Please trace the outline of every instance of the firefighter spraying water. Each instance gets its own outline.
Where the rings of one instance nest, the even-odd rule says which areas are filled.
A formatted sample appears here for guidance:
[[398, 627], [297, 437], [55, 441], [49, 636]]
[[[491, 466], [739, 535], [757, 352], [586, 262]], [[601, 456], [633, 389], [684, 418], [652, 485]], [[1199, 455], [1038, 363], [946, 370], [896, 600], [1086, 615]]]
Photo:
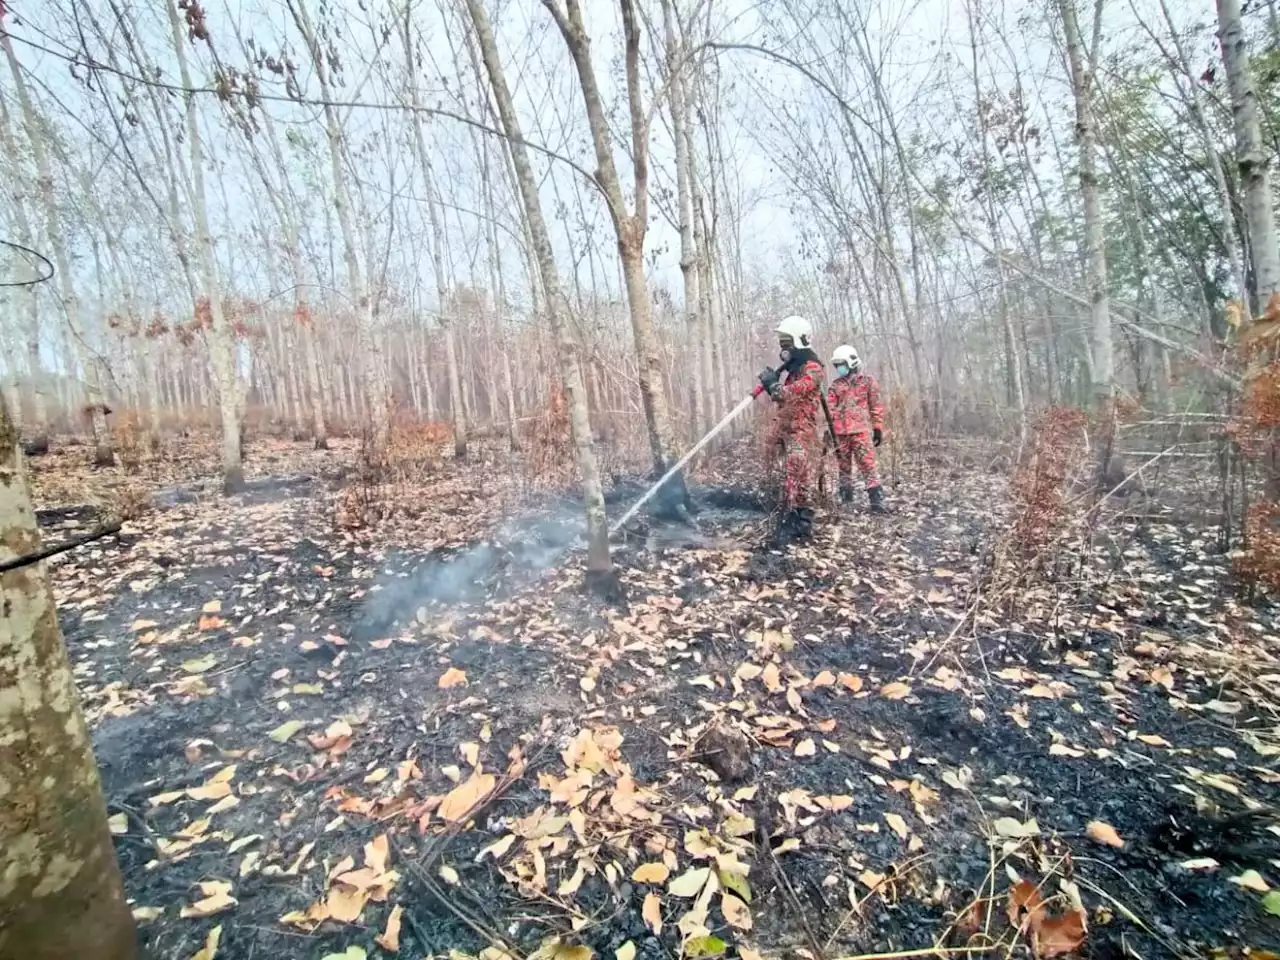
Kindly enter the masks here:
[[[765, 392], [777, 405], [777, 413], [769, 428], [768, 449], [783, 460], [782, 520], [779, 532], [788, 537], [807, 537], [812, 531], [814, 516], [814, 484], [822, 472], [821, 461], [827, 440], [834, 444], [840, 468], [843, 500], [850, 459], [855, 459], [866, 478], [874, 512], [883, 512], [873, 454], [863, 455], [880, 442], [883, 414], [874, 380], [866, 376], [855, 385], [841, 382], [861, 368], [851, 347], [840, 347], [832, 359], [838, 378], [829, 395], [824, 385], [824, 368], [813, 349], [812, 325], [805, 318], [794, 315], [785, 318], [775, 327], [780, 349], [780, 367], [763, 369], [756, 386], [610, 526], [610, 536], [622, 529], [690, 460]], [[868, 435], [863, 443], [862, 420], [857, 419], [857, 398], [870, 403], [874, 440]], [[864, 467], [870, 457], [870, 472]]]

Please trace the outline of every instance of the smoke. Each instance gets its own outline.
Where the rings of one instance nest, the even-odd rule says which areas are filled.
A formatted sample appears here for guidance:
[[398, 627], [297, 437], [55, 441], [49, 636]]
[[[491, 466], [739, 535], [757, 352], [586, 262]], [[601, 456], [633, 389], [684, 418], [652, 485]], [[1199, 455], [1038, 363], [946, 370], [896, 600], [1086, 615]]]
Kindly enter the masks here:
[[580, 509], [564, 504], [550, 514], [512, 518], [502, 523], [487, 540], [456, 550], [439, 550], [397, 573], [383, 573], [367, 594], [358, 618], [357, 633], [381, 634], [397, 625], [404, 626], [413, 620], [419, 608], [437, 608], [476, 603], [492, 595], [505, 593], [533, 580], [563, 561], [582, 541], [586, 525]]

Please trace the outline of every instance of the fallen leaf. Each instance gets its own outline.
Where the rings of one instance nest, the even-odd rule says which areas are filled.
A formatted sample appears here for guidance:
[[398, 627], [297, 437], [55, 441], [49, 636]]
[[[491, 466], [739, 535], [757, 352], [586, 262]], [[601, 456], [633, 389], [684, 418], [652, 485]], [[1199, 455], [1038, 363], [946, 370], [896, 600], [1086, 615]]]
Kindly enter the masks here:
[[400, 933], [403, 910], [402, 906], [396, 904], [388, 917], [387, 924], [384, 932], [375, 938], [375, 942], [385, 950], [393, 954], [397, 953], [400, 948]]
[[912, 692], [912, 688], [908, 684], [898, 681], [885, 684], [880, 691], [881, 695], [887, 699], [894, 700], [900, 700], [906, 697]]
[[813, 757], [816, 753], [816, 745], [813, 739], [807, 737], [797, 745], [794, 751], [795, 757]]
[[1010, 924], [1020, 930], [1027, 926], [1033, 927], [1039, 924], [1045, 913], [1044, 900], [1037, 885], [1026, 879], [1021, 879], [1010, 888], [1007, 909]]
[[333, 953], [327, 954], [320, 959], [322, 960], [367, 960], [367, 953], [364, 948], [356, 945], [352, 945], [347, 947], [345, 951], [341, 953]]
[[615, 952], [615, 960], [635, 960], [637, 949], [633, 941], [628, 940], [619, 947]]
[[561, 883], [557, 889], [557, 895], [561, 897], [570, 897], [576, 894], [586, 877], [586, 861], [579, 861], [575, 870], [571, 877]]
[[782, 688], [779, 669], [775, 663], [769, 663], [762, 672], [761, 677], [761, 681], [770, 693], [775, 693], [780, 692]]
[[135, 921], [142, 923], [150, 922], [163, 915], [164, 908], [157, 906], [141, 906], [132, 908], [132, 915]]
[[1061, 743], [1053, 743], [1049, 749], [1050, 756], [1060, 756], [1072, 758], [1079, 758], [1084, 756], [1084, 752]]
[[661, 916], [661, 901], [656, 893], [648, 893], [645, 898], [642, 907], [642, 917], [655, 936], [660, 936], [663, 926]]
[[813, 680], [811, 684], [815, 688], [820, 688], [832, 686], [836, 683], [836, 676], [829, 670], [822, 670]]
[[664, 883], [669, 876], [670, 871], [666, 865], [660, 862], [644, 863], [637, 867], [632, 876], [632, 880], [637, 883], [660, 884]]
[[438, 869], [438, 874], [445, 882], [455, 886], [460, 884], [460, 876], [454, 868], [446, 864], [441, 864]]
[[1086, 835], [1096, 842], [1118, 848], [1125, 847], [1125, 842], [1111, 825], [1102, 821], [1092, 821], [1086, 827]]
[[1204, 704], [1205, 708], [1218, 713], [1228, 715], [1233, 715], [1240, 712], [1243, 708], [1243, 704], [1239, 702], [1229, 701], [1224, 701], [1213, 699]]
[[1201, 858], [1194, 858], [1181, 862], [1180, 866], [1185, 869], [1193, 871], [1198, 870], [1203, 870], [1212, 871], [1218, 869], [1219, 864], [1216, 859], [1209, 857], [1203, 857]]
[[727, 949], [727, 943], [714, 935], [705, 935], [687, 940], [684, 945], [684, 955], [687, 960], [700, 960], [698, 958], [723, 956]]
[[337, 883], [329, 890], [325, 903], [329, 917], [342, 923], [355, 923], [369, 898], [369, 891], [342, 883]]
[[902, 839], [907, 839], [911, 832], [904, 819], [899, 815], [895, 813], [885, 813], [884, 818], [892, 830]]
[[722, 827], [723, 831], [727, 836], [739, 838], [749, 836], [755, 832], [755, 819], [736, 813], [727, 817]]
[[1033, 950], [1038, 958], [1051, 958], [1073, 952], [1084, 942], [1087, 933], [1083, 914], [1077, 910], [1062, 915], [1046, 917], [1039, 924], [1033, 924]]
[[753, 926], [753, 919], [749, 908], [746, 903], [734, 894], [726, 892], [722, 895], [721, 910], [727, 923], [740, 930], [751, 930]]
[[223, 912], [236, 906], [238, 901], [229, 894], [231, 883], [211, 881], [200, 883], [201, 889], [206, 896], [192, 904], [183, 906], [180, 912], [181, 918], [204, 918]]
[[124, 812], [109, 816], [108, 821], [109, 830], [112, 835], [125, 835], [128, 831], [128, 825], [127, 816]]
[[279, 743], [285, 743], [304, 726], [303, 722], [295, 719], [287, 721], [283, 723], [268, 734], [269, 738]]
[[674, 896], [689, 898], [696, 896], [701, 891], [708, 881], [711, 871], [709, 867], [693, 868], [671, 881], [668, 887], [668, 892]]
[[465, 672], [455, 667], [451, 667], [439, 678], [438, 685], [438, 689], [450, 689], [459, 686], [466, 686], [468, 682], [467, 677]]
[[843, 686], [852, 692], [859, 692], [863, 687], [863, 680], [857, 675], [843, 672], [838, 675], [838, 682]]
[[366, 866], [379, 874], [385, 873], [389, 864], [390, 856], [389, 838], [384, 832], [364, 845], [364, 854]]
[[446, 821], [455, 822], [464, 818], [479, 801], [488, 796], [496, 784], [495, 775], [473, 773], [467, 780], [452, 790], [441, 803], [437, 812]]
[[1275, 916], [1280, 916], [1280, 890], [1273, 890], [1265, 895], [1260, 902], [1263, 910], [1269, 914]]
[[1039, 836], [1040, 832], [1037, 821], [1033, 818], [1023, 823], [1011, 817], [1002, 817], [993, 822], [993, 828], [998, 836], [1018, 839]]
[[497, 860], [506, 854], [514, 843], [517, 838], [515, 834], [509, 834], [480, 850], [476, 857], [476, 861], [478, 862], [488, 855]]
[[1229, 878], [1232, 883], [1255, 892], [1264, 894], [1269, 892], [1271, 888], [1268, 882], [1256, 870], [1248, 869], [1238, 876]]
[[185, 661], [181, 665], [182, 669], [188, 673], [197, 674], [202, 674], [213, 668], [217, 662], [216, 656], [211, 653], [202, 657]]
[[191, 960], [215, 960], [218, 947], [222, 932], [222, 926], [219, 924], [209, 931], [206, 937], [204, 946], [193, 955]]

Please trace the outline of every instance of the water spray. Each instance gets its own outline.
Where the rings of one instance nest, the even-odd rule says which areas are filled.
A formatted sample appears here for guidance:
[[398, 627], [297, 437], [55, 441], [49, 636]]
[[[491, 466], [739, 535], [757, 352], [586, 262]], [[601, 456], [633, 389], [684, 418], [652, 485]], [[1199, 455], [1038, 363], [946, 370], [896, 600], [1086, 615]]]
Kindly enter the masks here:
[[757, 386], [750, 394], [745, 397], [731, 410], [653, 485], [610, 527], [609, 536], [616, 534], [638, 511], [646, 503], [708, 443], [721, 432], [739, 415], [744, 411], [763, 390], [763, 386]]

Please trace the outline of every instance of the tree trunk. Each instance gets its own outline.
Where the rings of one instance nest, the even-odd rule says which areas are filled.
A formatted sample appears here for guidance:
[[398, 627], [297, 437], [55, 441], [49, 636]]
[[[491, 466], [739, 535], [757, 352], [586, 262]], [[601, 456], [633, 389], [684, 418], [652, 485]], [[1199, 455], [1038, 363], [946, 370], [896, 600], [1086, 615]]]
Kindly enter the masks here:
[[694, 234], [694, 207], [692, 193], [693, 172], [683, 76], [683, 47], [677, 43], [672, 6], [673, 0], [661, 0], [669, 99], [676, 159], [678, 220], [680, 239], [680, 267], [683, 278], [685, 329], [692, 345], [687, 355], [694, 358], [693, 407], [692, 411], [696, 437], [710, 427], [712, 413], [708, 402], [710, 394], [705, 359], [710, 347], [706, 333], [699, 290], [699, 266]]
[[1267, 308], [1272, 295], [1280, 291], [1280, 261], [1269, 173], [1269, 155], [1263, 144], [1259, 119], [1257, 99], [1251, 74], [1246, 39], [1242, 22], [1240, 0], [1217, 0], [1219, 27], [1218, 34], [1231, 95], [1237, 153], [1237, 168], [1245, 199], [1245, 210], [1249, 233], [1249, 244], [1254, 271], [1256, 302], [1255, 315]]
[[615, 576], [609, 552], [608, 533], [601, 479], [592, 438], [578, 348], [569, 331], [568, 311], [542, 209], [537, 185], [508, 86], [501, 67], [491, 24], [480, 0], [467, 0], [467, 6], [494, 94], [502, 124], [508, 140], [542, 282], [550, 325], [558, 346], [559, 359], [569, 405], [571, 433], [582, 478], [588, 542], [587, 566], [589, 577], [611, 579]]
[[[677, 457], [657, 338], [653, 330], [651, 305], [643, 263], [643, 249], [648, 217], [648, 123], [641, 99], [639, 57], [639, 29], [632, 0], [620, 0], [625, 40], [625, 67], [631, 125], [635, 205], [634, 214], [628, 214], [613, 156], [613, 146], [589, 50], [589, 42], [583, 21], [580, 0], [567, 0], [564, 12], [559, 8], [557, 0], [541, 0], [554, 19], [573, 58], [582, 91], [598, 167], [597, 178], [604, 193], [617, 238], [638, 362], [638, 376], [655, 471], [662, 474]], [[670, 482], [682, 501], [686, 498], [682, 480], [675, 478]]]
[[[136, 937], [112, 843], [97, 770], [43, 562], [0, 574], [0, 691], [0, 956], [33, 960], [63, 960], [70, 957], [130, 960], [136, 956]], [[40, 550], [40, 538], [17, 434], [4, 401], [0, 399], [0, 562]]]
[[1091, 347], [1091, 375], [1094, 400], [1100, 407], [1107, 404], [1113, 395], [1114, 365], [1103, 226], [1096, 169], [1096, 144], [1092, 105], [1092, 69], [1087, 70], [1074, 0], [1058, 0], [1064, 27], [1071, 83], [1076, 113], [1076, 132], [1079, 148], [1079, 177], [1083, 204], [1092, 336]]
[[[194, 94], [186, 94], [186, 132], [190, 157], [197, 254], [202, 284], [210, 312], [211, 324], [207, 335], [218, 402], [222, 434], [222, 468], [224, 493], [230, 494], [244, 488], [244, 476], [242, 462], [240, 381], [236, 371], [236, 353], [235, 334], [225, 315], [206, 203], [203, 172], [203, 150]], [[167, 0], [166, 4], [173, 42], [183, 87], [192, 88], [185, 47], [182, 20], [174, 0]]]

